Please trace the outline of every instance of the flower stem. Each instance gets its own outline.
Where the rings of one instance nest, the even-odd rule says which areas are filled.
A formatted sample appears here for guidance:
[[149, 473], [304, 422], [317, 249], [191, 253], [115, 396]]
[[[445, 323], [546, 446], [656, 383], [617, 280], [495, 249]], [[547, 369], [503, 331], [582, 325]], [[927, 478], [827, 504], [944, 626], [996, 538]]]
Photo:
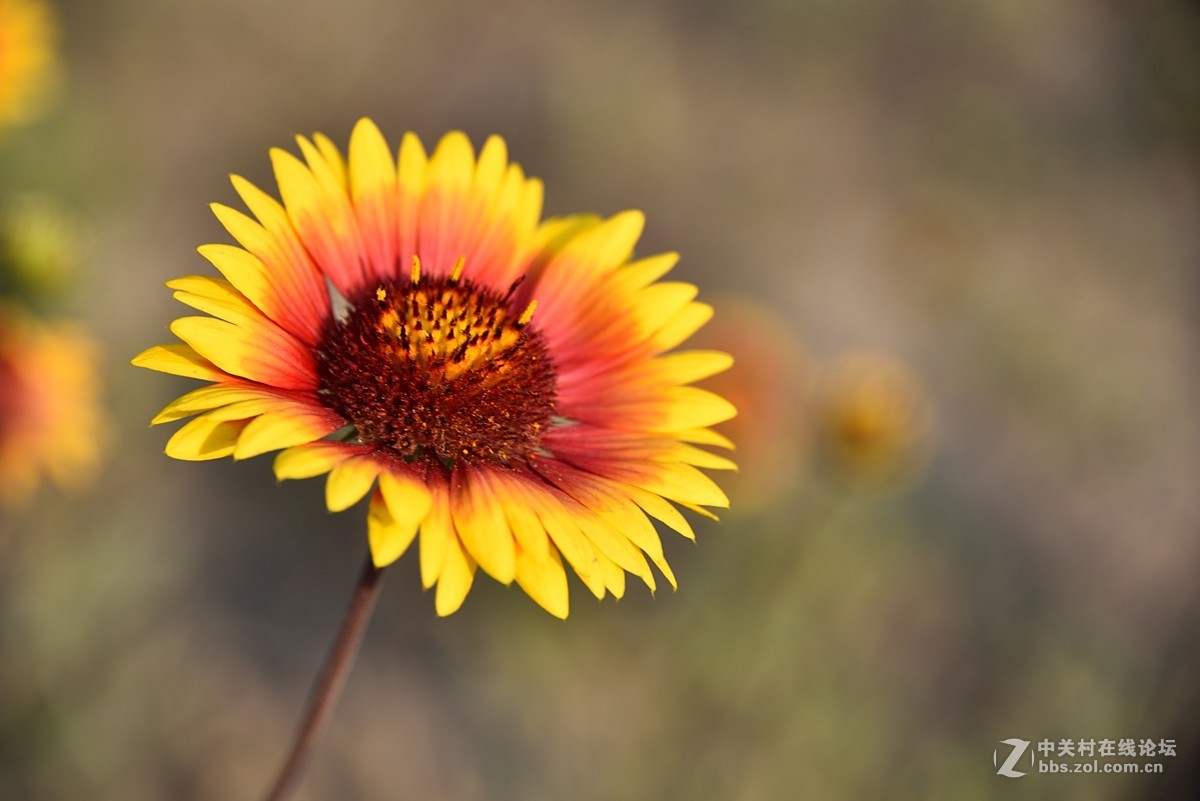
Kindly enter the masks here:
[[369, 554], [340, 630], [310, 696], [304, 717], [298, 728], [290, 753], [266, 799], [270, 801], [284, 801], [294, 792], [339, 698], [355, 660], [379, 593], [383, 568], [376, 568]]

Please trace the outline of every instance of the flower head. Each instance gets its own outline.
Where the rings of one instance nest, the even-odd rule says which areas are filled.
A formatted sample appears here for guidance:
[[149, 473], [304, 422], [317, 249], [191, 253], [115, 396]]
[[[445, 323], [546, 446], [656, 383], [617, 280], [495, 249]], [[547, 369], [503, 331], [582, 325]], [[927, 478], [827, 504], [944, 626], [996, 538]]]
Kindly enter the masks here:
[[918, 381], [906, 367], [888, 356], [871, 352], [857, 352], [843, 355], [834, 361], [822, 383], [821, 397], [824, 438], [828, 454], [840, 477], [855, 483], [873, 483], [893, 479], [901, 475], [918, 460], [920, 446], [928, 427], [929, 409], [925, 395]]
[[0, 307], [0, 506], [16, 506], [28, 500], [45, 476], [64, 487], [80, 486], [95, 475], [106, 435], [97, 400], [98, 382], [93, 366], [95, 359], [93, 342], [70, 329], [41, 323], [16, 310]]
[[768, 509], [785, 497], [794, 496], [807, 477], [807, 457], [811, 450], [812, 407], [809, 399], [813, 368], [805, 348], [795, 332], [793, 324], [768, 305], [745, 296], [725, 295], [713, 299], [719, 315], [696, 338], [700, 347], [710, 344], [728, 351], [736, 361], [739, 369], [714, 377], [707, 386], [733, 402], [740, 414], [716, 428], [737, 443], [741, 471], [723, 486], [735, 498], [742, 514]]
[[0, 128], [27, 122], [41, 111], [57, 79], [59, 67], [56, 45], [57, 33], [57, 21], [52, 6], [45, 0], [0, 0]]
[[726, 507], [727, 497], [699, 468], [732, 468], [732, 463], [695, 445], [729, 445], [707, 427], [736, 414], [728, 401], [688, 384], [728, 368], [729, 356], [709, 351], [670, 352], [708, 320], [712, 308], [695, 301], [695, 286], [658, 280], [676, 264], [675, 254], [630, 260], [644, 220], [637, 211], [605, 219], [587, 215], [541, 221], [542, 185], [508, 160], [503, 139], [490, 137], [477, 156], [465, 135], [450, 132], [428, 158], [416, 135], [405, 135], [397, 159], [372, 121], [362, 119], [352, 133], [347, 160], [325, 136], [298, 139], [303, 161], [280, 149], [271, 153], [282, 204], [238, 176], [232, 182], [253, 217], [219, 204], [212, 209], [240, 246], [208, 245], [199, 250], [225, 277], [196, 276], [168, 282], [177, 299], [209, 315], [180, 318], [170, 328], [183, 342], [150, 348], [134, 364], [211, 382], [167, 405], [155, 423], [195, 416], [169, 440], [166, 453], [179, 459], [245, 458], [281, 448], [274, 465], [280, 480], [326, 475], [326, 505], [340, 512], [369, 494], [368, 537], [375, 565], [384, 566], [401, 556], [418, 536], [422, 582], [436, 588], [437, 613], [450, 614], [463, 603], [478, 567], [502, 583], [516, 582], [550, 613], [565, 618], [569, 606], [564, 559], [596, 597], [623, 595], [627, 571], [655, 588], [650, 562], [675, 586], [652, 517], [691, 538], [691, 528], [674, 504], [707, 514], [705, 507]]

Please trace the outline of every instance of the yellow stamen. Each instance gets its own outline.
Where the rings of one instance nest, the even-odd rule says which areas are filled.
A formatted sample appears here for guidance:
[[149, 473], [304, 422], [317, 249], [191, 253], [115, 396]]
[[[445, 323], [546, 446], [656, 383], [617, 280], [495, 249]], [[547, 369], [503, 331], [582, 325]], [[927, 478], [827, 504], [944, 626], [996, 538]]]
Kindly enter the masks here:
[[383, 301], [387, 298], [387, 293], [385, 288], [381, 286], [376, 291], [376, 297], [378, 301]]
[[411, 278], [411, 282], [414, 286], [419, 283], [421, 274], [421, 263], [418, 255], [414, 254], [412, 259]]
[[520, 316], [516, 324], [519, 327], [523, 327], [529, 324], [533, 316], [538, 304], [537, 300], [532, 300]]
[[462, 274], [465, 264], [465, 256], [460, 255], [456, 261], [449, 279], [451, 284], [456, 284], [459, 280]]

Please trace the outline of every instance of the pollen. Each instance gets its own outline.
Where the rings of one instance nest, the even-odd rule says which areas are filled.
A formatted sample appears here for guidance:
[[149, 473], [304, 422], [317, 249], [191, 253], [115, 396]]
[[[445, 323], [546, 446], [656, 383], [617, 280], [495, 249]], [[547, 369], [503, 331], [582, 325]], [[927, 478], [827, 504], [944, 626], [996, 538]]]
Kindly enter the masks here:
[[542, 337], [530, 324], [537, 303], [532, 301], [519, 315], [506, 296], [462, 278], [463, 260], [458, 261], [449, 276], [422, 277], [419, 260], [414, 258], [410, 281], [385, 283], [364, 294], [343, 319], [330, 323], [318, 353], [318, 370], [325, 403], [352, 421], [361, 442], [389, 445], [404, 459], [435, 458], [447, 467], [456, 461], [505, 463], [524, 458], [537, 449], [555, 411], [555, 371]]
[[518, 328], [522, 328], [528, 325], [531, 321], [534, 313], [537, 307], [537, 301], [533, 299], [522, 313], [518, 319], [516, 325]]

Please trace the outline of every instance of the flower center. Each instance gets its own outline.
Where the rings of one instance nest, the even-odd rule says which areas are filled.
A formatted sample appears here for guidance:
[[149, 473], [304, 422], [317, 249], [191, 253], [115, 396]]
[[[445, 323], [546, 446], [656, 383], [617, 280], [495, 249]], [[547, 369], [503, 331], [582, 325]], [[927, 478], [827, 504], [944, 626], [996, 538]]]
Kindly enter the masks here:
[[450, 276], [424, 280], [415, 257], [410, 281], [389, 281], [355, 301], [347, 316], [330, 324], [318, 353], [318, 370], [325, 403], [352, 422], [361, 441], [388, 445], [409, 461], [428, 455], [448, 466], [458, 459], [507, 463], [535, 451], [555, 409], [555, 371], [540, 333], [529, 328], [536, 301], [517, 316], [509, 304], [514, 287], [505, 295], [461, 278], [461, 259]]

